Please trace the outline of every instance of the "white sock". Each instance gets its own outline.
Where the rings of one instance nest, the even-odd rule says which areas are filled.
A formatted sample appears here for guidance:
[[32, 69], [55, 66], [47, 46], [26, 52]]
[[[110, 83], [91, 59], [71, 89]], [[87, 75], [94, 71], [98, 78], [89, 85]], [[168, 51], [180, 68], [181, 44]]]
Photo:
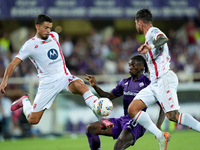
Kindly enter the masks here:
[[133, 119], [141, 125], [146, 129], [156, 136], [156, 138], [161, 138], [163, 134], [163, 132], [156, 127], [156, 126], [152, 121], [147, 113], [143, 111], [139, 111], [135, 117]]
[[181, 113], [180, 112], [179, 117], [178, 123], [189, 127], [190, 128], [199, 132], [200, 132], [200, 122], [199, 122], [190, 115], [189, 114]]
[[24, 98], [22, 102], [23, 104], [23, 112], [26, 117], [27, 119], [29, 114], [30, 114], [32, 106], [29, 99], [27, 97], [25, 100]]
[[93, 110], [94, 106], [94, 102], [99, 99], [89, 90], [90, 91], [88, 91], [83, 94], [83, 98], [84, 98], [86, 104]]
[[96, 97], [90, 90], [88, 91], [83, 94], [83, 99], [84, 97], [85, 102], [90, 108], [96, 116], [98, 119], [98, 120], [102, 120], [102, 117], [96, 114], [93, 110], [94, 106], [94, 102], [99, 99], [97, 98], [99, 97]]

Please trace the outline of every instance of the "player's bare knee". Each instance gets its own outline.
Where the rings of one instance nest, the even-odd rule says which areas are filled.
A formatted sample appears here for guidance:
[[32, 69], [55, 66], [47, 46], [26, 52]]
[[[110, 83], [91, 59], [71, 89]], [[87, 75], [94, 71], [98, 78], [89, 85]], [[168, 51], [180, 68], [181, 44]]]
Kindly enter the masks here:
[[128, 110], [129, 115], [133, 118], [134, 116], [135, 118], [135, 116], [138, 112], [138, 110], [134, 108], [134, 105], [133, 107], [129, 105]]
[[131, 117], [134, 117], [133, 108], [129, 106], [128, 108], [128, 112]]
[[90, 130], [91, 126], [89, 123], [86, 127], [86, 133], [90, 133], [91, 132], [91, 128]]
[[77, 80], [73, 82], [72, 81], [73, 87], [73, 89], [70, 88], [71, 92], [75, 94], [79, 94], [83, 95], [85, 92], [89, 90], [89, 87], [81, 80]]
[[95, 126], [94, 128], [93, 124], [90, 123], [90, 125], [89, 123], [86, 127], [86, 133], [96, 134], [95, 133]]
[[169, 120], [174, 122], [178, 122], [179, 114], [178, 110], [174, 110], [174, 111], [167, 112], [166, 115]]
[[138, 99], [137, 100], [133, 100], [129, 106], [128, 108], [128, 112], [129, 114], [132, 118], [136, 116], [139, 111], [146, 107], [146, 106], [142, 100]]

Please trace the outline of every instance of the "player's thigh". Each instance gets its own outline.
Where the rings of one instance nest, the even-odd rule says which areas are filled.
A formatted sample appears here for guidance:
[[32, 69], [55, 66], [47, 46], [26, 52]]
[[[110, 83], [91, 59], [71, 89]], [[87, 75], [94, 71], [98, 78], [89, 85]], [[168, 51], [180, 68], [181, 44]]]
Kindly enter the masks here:
[[84, 81], [80, 79], [76, 79], [76, 80], [70, 83], [68, 87], [70, 92], [72, 92], [74, 94], [79, 94], [83, 95], [85, 92], [89, 90], [88, 86], [83, 82]]
[[156, 91], [156, 97], [160, 103], [165, 113], [166, 112], [177, 110], [180, 108], [178, 101], [177, 91], [178, 83], [178, 79], [176, 75], [171, 71], [170, 71], [164, 75], [159, 79], [158, 83], [158, 87]]
[[[156, 102], [156, 100], [153, 90], [152, 92], [151, 83], [150, 85], [143, 89], [137, 94], [132, 102], [136, 100], [141, 100], [145, 105], [146, 106], [148, 107], [149, 106]], [[135, 107], [137, 107], [136, 105]]]
[[35, 122], [39, 122], [39, 121], [41, 118], [45, 110], [42, 110], [38, 112], [31, 112], [28, 117], [28, 120], [35, 121]]
[[56, 97], [60, 91], [64, 88], [64, 85], [62, 85], [63, 81], [62, 80], [58, 80], [58, 81], [50, 83], [40, 83], [37, 93], [35, 97], [31, 111], [32, 112], [39, 112], [46, 109], [49, 109], [53, 103], [56, 98]]

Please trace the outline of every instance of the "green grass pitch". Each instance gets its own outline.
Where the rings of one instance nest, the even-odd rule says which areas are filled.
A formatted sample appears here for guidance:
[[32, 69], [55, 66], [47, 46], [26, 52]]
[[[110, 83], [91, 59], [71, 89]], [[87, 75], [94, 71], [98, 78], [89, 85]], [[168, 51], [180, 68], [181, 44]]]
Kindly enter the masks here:
[[[0, 142], [0, 150], [89, 150], [89, 147], [87, 139], [85, 135], [79, 135], [75, 138], [72, 138], [72, 136], [57, 137], [41, 138], [31, 138], [12, 140], [7, 140], [4, 142]], [[190, 130], [187, 130], [183, 131], [177, 131], [173, 133], [171, 133], [171, 139], [168, 145], [168, 150], [199, 150], [200, 148], [199, 147], [200, 133]], [[129, 150], [159, 150], [158, 144], [157, 141], [153, 135], [147, 132], [143, 137], [139, 139], [133, 147], [132, 146], [127, 149]], [[102, 150], [112, 150], [114, 144], [116, 140], [113, 140], [112, 137], [100, 136], [102, 148]]]

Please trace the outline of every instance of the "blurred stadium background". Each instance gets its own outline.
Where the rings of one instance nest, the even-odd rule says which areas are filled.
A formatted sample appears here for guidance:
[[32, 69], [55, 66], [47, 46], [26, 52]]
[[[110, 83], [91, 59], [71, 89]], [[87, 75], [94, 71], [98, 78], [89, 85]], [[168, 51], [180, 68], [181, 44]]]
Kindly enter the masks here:
[[[7, 65], [18, 52], [24, 42], [35, 35], [34, 20], [38, 14], [44, 13], [52, 17], [54, 21], [52, 29], [60, 34], [60, 42], [66, 61], [67, 66], [73, 75], [78, 76], [84, 80], [84, 74], [90, 74], [95, 75], [99, 84], [104, 90], [109, 91], [123, 78], [129, 76], [127, 63], [132, 55], [137, 54], [137, 49], [144, 41], [144, 37], [136, 33], [135, 26], [134, 17], [137, 11], [142, 8], [151, 8], [154, 18], [153, 24], [165, 32], [169, 39], [169, 47], [171, 55], [171, 69], [178, 75], [179, 79], [178, 96], [181, 107], [180, 111], [190, 113], [200, 121], [200, 27], [200, 1], [196, 0], [145, 0], [143, 1], [137, 0], [53, 0], [49, 1], [45, 0], [0, 0], [0, 81], [2, 80], [3, 74]], [[0, 111], [1, 133], [0, 140], [3, 141], [7, 138], [13, 138], [52, 135], [69, 135], [84, 134], [86, 124], [97, 120], [89, 108], [86, 106], [82, 97], [73, 95], [69, 93], [62, 93], [58, 95], [57, 99], [51, 108], [46, 111], [40, 123], [34, 126], [29, 126], [21, 110], [12, 113], [4, 110], [9, 110], [10, 106], [9, 100], [13, 101], [25, 93], [29, 93], [32, 101], [36, 93], [38, 83], [36, 70], [30, 61], [28, 60], [20, 64], [9, 81], [6, 96], [1, 97], [0, 108], [5, 111]], [[110, 117], [118, 117], [123, 115], [122, 106], [122, 98], [119, 98], [114, 101], [115, 108]], [[166, 120], [163, 124], [163, 130], [175, 131], [185, 129], [185, 127], [174, 124]], [[158, 110], [157, 106], [152, 106], [147, 110], [155, 122], [158, 115]], [[3, 122], [9, 120], [8, 132], [4, 131]], [[3, 99], [8, 102], [2, 103]]]

